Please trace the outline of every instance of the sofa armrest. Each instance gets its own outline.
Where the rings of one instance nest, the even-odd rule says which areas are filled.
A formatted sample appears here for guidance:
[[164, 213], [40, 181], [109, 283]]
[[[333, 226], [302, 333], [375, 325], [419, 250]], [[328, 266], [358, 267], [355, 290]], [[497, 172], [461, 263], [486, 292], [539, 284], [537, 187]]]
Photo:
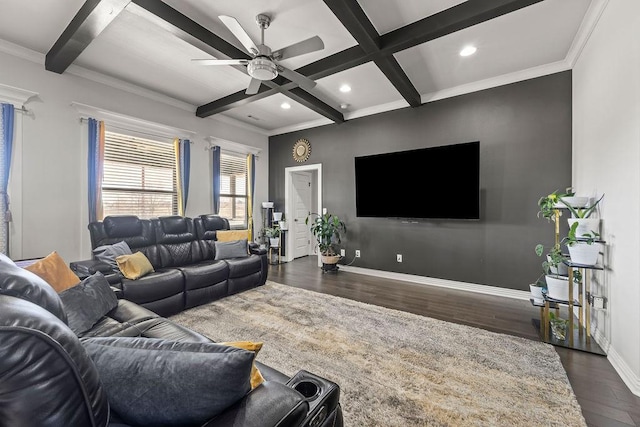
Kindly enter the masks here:
[[260, 245], [254, 242], [249, 242], [249, 250], [251, 254], [260, 255], [266, 255], [267, 253], [267, 249], [265, 248], [260, 248]]
[[72, 271], [82, 279], [92, 275], [99, 271], [106, 276], [114, 273], [113, 269], [109, 264], [102, 261], [96, 260], [82, 260], [80, 261], [72, 261], [69, 265]]
[[266, 381], [253, 390], [241, 400], [213, 419], [205, 423], [203, 427], [228, 427], [241, 425], [245, 427], [297, 426], [302, 426], [310, 406], [303, 396], [295, 390], [281, 383], [273, 381]]

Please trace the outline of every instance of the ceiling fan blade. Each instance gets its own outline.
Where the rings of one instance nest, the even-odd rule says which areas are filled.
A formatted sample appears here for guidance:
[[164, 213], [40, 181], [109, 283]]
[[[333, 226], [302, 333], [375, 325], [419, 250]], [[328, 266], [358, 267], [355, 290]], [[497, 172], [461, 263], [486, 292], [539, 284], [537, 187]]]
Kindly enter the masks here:
[[278, 66], [279, 74], [297, 84], [303, 89], [307, 90], [311, 90], [316, 86], [316, 82], [301, 74], [295, 71], [289, 69], [282, 66]]
[[252, 78], [245, 92], [248, 95], [252, 95], [258, 93], [261, 84], [261, 80], [254, 78]]
[[272, 53], [273, 58], [278, 60], [290, 58], [320, 50], [324, 49], [324, 44], [322, 40], [319, 36], [315, 36], [310, 38], [283, 48], [277, 50]]
[[193, 59], [190, 61], [197, 63], [201, 65], [246, 65], [249, 61], [245, 59]]
[[232, 17], [224, 15], [220, 15], [219, 18], [224, 24], [234, 35], [251, 55], [254, 56], [258, 54], [258, 49], [247, 33], [242, 27], [236, 19]]

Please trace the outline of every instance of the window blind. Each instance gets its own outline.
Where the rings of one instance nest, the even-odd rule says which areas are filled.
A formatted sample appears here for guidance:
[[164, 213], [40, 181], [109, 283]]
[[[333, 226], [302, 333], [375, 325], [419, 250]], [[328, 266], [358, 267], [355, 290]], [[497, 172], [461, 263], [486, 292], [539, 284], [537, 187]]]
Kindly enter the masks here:
[[144, 218], [177, 214], [176, 170], [174, 149], [172, 144], [106, 131], [105, 139], [104, 177], [102, 187], [102, 195], [104, 211], [104, 215], [132, 214]]
[[245, 155], [222, 151], [220, 154], [220, 210], [219, 215], [229, 219], [230, 225], [236, 227], [247, 227], [246, 211], [247, 199], [247, 168]]

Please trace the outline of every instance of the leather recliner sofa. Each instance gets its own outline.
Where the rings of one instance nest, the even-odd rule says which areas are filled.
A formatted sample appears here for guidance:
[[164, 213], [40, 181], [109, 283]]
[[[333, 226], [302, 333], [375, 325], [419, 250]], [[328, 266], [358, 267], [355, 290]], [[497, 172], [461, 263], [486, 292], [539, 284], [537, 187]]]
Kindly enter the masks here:
[[[77, 337], [69, 327], [65, 307], [59, 295], [43, 280], [34, 274], [17, 266], [8, 258], [0, 253], [0, 359], [0, 370], [2, 377], [0, 384], [0, 426], [77, 427], [126, 427], [124, 414], [115, 412], [111, 406], [100, 376], [100, 372], [85, 350], [82, 341], [88, 337], [136, 337], [161, 339], [174, 342], [213, 343], [210, 339], [125, 299], [117, 299], [117, 305], [88, 330]], [[199, 425], [206, 427], [248, 426], [253, 427], [287, 426], [316, 427], [341, 427], [343, 424], [338, 385], [330, 381], [303, 370], [290, 377], [268, 366], [254, 361], [265, 381], [216, 416]], [[168, 372], [158, 372], [158, 387], [163, 387], [162, 381], [170, 381]], [[193, 367], [202, 375], [218, 367], [210, 365]]]
[[185, 309], [209, 302], [262, 285], [266, 282], [268, 270], [267, 250], [261, 248], [254, 242], [248, 242], [250, 254], [246, 257], [215, 260], [217, 231], [230, 229], [228, 219], [215, 215], [201, 215], [195, 218], [176, 216], [167, 216], [151, 219], [142, 219], [132, 215], [106, 216], [103, 221], [92, 222], [88, 226], [91, 239], [92, 249], [125, 241], [133, 253], [140, 251], [148, 258], [155, 271], [138, 279], [131, 280], [113, 272], [111, 266], [95, 259], [69, 263], [71, 268], [81, 277], [100, 271], [108, 277], [110, 283], [121, 290], [123, 298], [130, 300], [163, 316], [169, 316]]

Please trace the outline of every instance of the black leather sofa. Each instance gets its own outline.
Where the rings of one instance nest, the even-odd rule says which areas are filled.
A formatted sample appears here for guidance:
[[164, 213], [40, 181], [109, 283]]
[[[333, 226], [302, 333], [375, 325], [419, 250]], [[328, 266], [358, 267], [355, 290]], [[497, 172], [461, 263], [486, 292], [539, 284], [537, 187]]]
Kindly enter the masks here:
[[[15, 265], [8, 257], [0, 255], [0, 426], [70, 426], [77, 427], [128, 426], [123, 421], [123, 414], [115, 413], [111, 406], [96, 366], [88, 356], [81, 342], [89, 337], [137, 337], [161, 339], [176, 342], [211, 343], [208, 338], [171, 321], [126, 299], [118, 299], [116, 307], [103, 317], [90, 329], [78, 336], [68, 327], [67, 313], [60, 297], [46, 282], [30, 272]], [[256, 361], [265, 381], [215, 417], [199, 424], [209, 427], [228, 426], [250, 426], [261, 427], [278, 426], [339, 427], [343, 424], [337, 384], [303, 370], [291, 377]], [[206, 375], [217, 366], [197, 366], [199, 374]], [[168, 378], [168, 372], [157, 372], [158, 378]]]
[[70, 267], [81, 277], [100, 271], [108, 276], [110, 283], [122, 291], [123, 297], [163, 316], [169, 316], [185, 309], [216, 300], [226, 296], [262, 285], [266, 282], [268, 270], [267, 251], [253, 242], [249, 242], [250, 256], [215, 261], [215, 244], [217, 231], [230, 229], [228, 219], [214, 215], [201, 215], [195, 218], [176, 216], [168, 216], [151, 219], [143, 219], [130, 215], [106, 216], [103, 221], [92, 222], [88, 226], [91, 239], [92, 249], [125, 241], [133, 252], [140, 251], [150, 260], [155, 272], [132, 281], [112, 271], [111, 266], [95, 259], [71, 262]]

